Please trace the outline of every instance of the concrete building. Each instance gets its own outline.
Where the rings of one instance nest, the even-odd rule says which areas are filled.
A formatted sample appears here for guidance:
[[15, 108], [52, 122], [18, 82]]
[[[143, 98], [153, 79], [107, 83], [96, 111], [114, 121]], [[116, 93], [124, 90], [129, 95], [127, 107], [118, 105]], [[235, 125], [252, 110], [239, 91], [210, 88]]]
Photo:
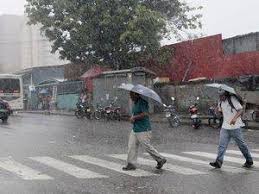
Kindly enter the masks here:
[[40, 32], [40, 26], [31, 26], [27, 25], [28, 18], [24, 16], [2, 15], [0, 18], [0, 73], [9, 73], [19, 71], [25, 69], [36, 67], [57, 65], [61, 65], [69, 62], [65, 61], [59, 59], [58, 54], [51, 54], [51, 43]]
[[23, 17], [19, 16], [9, 15], [2, 15], [4, 16], [0, 16], [0, 72], [10, 72], [19, 68], [20, 68], [21, 49], [21, 45], [20, 34], [22, 27]]
[[53, 66], [62, 65], [69, 62], [67, 61], [61, 60], [59, 59], [59, 55], [57, 53], [53, 54], [51, 52], [51, 44], [45, 36], [40, 33], [40, 27], [35, 25], [31, 26], [27, 25], [28, 19], [29, 18], [24, 18], [22, 26], [21, 37], [22, 42], [23, 40], [23, 44], [21, 44], [21, 64], [20, 62], [21, 69], [25, 69], [33, 67]]
[[225, 54], [227, 55], [232, 54], [236, 54], [245, 52], [258, 51], [259, 51], [259, 32], [254, 32], [256, 33], [251, 33], [237, 36], [226, 39], [223, 40], [224, 55]]

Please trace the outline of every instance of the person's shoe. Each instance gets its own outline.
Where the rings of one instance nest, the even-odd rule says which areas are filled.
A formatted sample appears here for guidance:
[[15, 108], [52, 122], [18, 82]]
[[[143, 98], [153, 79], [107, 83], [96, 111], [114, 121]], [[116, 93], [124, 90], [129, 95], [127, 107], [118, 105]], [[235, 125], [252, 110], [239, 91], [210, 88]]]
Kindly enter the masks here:
[[136, 166], [130, 163], [129, 163], [124, 167], [121, 169], [125, 171], [136, 170]]
[[161, 161], [157, 162], [156, 170], [157, 169], [161, 169], [163, 166], [167, 161], [166, 159], [162, 159]]
[[253, 165], [253, 161], [246, 161], [243, 165], [243, 167], [247, 168], [251, 168]]
[[221, 162], [217, 161], [213, 162], [208, 163], [213, 167], [216, 168], [221, 168], [221, 164], [222, 166]]

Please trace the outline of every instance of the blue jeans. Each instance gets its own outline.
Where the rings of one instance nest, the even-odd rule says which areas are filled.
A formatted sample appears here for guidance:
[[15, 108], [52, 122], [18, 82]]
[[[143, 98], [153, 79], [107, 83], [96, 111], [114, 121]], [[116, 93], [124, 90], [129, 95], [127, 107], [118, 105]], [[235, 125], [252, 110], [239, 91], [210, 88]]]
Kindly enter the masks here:
[[247, 161], [252, 162], [253, 160], [249, 150], [248, 147], [244, 141], [241, 129], [240, 128], [232, 130], [223, 129], [223, 127], [220, 132], [220, 137], [218, 151], [218, 155], [216, 160], [222, 163], [223, 163], [224, 155], [226, 151], [228, 145], [232, 137], [234, 139], [239, 148], [246, 160]]

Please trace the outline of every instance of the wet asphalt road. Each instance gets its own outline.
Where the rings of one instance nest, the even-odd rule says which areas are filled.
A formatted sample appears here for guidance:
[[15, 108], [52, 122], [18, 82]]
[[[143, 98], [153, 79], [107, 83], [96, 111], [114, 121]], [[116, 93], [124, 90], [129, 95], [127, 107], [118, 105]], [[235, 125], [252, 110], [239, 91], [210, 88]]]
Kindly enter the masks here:
[[[65, 116], [54, 116], [30, 114], [19, 114], [19, 115], [11, 117], [8, 124], [0, 124], [0, 193], [70, 193], [147, 193], [259, 193], [259, 169], [258, 164], [251, 170], [246, 170], [240, 167], [244, 161], [242, 157], [233, 153], [227, 154], [232, 158], [224, 163], [227, 167], [220, 170], [212, 170], [207, 163], [212, 160], [209, 156], [216, 153], [219, 130], [203, 127], [196, 131], [187, 126], [182, 126], [176, 129], [169, 128], [167, 123], [153, 123], [153, 145], [161, 152], [180, 156], [182, 160], [169, 158], [164, 170], [155, 170], [156, 163], [139, 164], [138, 168], [145, 171], [136, 172], [136, 176], [121, 173], [120, 169], [125, 163], [124, 161], [110, 156], [116, 154], [125, 154], [127, 150], [128, 135], [131, 128], [131, 123], [123, 122], [88, 121], [87, 119], [79, 120], [73, 117]], [[259, 156], [259, 145], [259, 131], [244, 131], [245, 138], [250, 148]], [[94, 158], [92, 163], [81, 161], [72, 157], [77, 155]], [[151, 159], [144, 154], [144, 150], [140, 148], [139, 157]], [[229, 150], [238, 150], [233, 143], [229, 145]], [[94, 177], [85, 170], [95, 173], [101, 177]], [[37, 161], [36, 156], [38, 160], [45, 159], [45, 163]], [[254, 159], [259, 161], [259, 157]]]

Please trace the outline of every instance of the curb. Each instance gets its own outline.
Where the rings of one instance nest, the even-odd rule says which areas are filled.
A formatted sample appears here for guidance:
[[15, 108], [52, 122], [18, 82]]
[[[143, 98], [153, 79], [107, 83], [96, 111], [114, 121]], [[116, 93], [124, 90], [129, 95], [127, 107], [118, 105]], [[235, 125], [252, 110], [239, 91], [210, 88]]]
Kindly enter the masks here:
[[59, 112], [42, 111], [18, 111], [18, 113], [22, 113], [35, 114], [50, 115], [55, 115], [70, 116], [74, 116], [74, 113]]

